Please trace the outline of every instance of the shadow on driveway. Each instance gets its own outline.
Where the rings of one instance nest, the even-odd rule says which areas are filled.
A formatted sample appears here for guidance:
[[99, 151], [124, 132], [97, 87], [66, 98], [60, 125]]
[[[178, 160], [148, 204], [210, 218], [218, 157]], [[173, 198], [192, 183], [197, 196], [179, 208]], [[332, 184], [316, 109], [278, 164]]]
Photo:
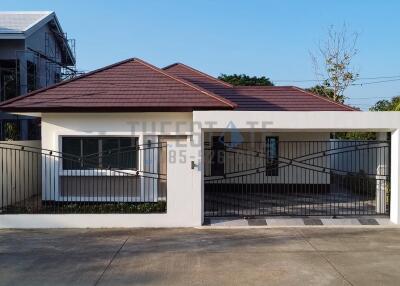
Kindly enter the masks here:
[[179, 229], [82, 230], [0, 230], [0, 285], [397, 285], [400, 278], [400, 229], [303, 228], [245, 229], [186, 229]]

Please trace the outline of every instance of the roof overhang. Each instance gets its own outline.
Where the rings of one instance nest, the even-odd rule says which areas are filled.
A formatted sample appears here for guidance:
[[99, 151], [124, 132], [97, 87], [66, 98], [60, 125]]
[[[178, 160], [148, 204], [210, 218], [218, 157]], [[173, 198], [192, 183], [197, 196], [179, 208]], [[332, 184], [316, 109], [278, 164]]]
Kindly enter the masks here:
[[[196, 125], [204, 131], [210, 130], [218, 131], [227, 130], [254, 130], [271, 132], [286, 131], [299, 132], [304, 131], [319, 132], [360, 131], [383, 132], [389, 132], [400, 129], [400, 112], [371, 112], [355, 111], [351, 112], [345, 111], [194, 111], [193, 116], [193, 120], [199, 124]], [[206, 123], [211, 121], [213, 122], [211, 129], [208, 127], [211, 125]]]
[[42, 113], [40, 112], [8, 112], [11, 114], [21, 116], [25, 116], [38, 117], [42, 117]]
[[24, 33], [1, 33], [0, 35], [0, 39], [17, 40], [22, 40], [26, 39], [26, 35], [25, 37]]

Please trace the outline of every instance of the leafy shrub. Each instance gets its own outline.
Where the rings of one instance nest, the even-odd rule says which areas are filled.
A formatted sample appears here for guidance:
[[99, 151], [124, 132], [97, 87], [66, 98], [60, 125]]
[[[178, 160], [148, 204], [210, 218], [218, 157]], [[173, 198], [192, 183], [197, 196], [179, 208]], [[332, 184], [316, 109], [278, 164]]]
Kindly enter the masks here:
[[[142, 203], [101, 203], [83, 202], [75, 203], [77, 202], [65, 203], [43, 202], [38, 212], [41, 213], [79, 213], [96, 214], [119, 213], [126, 214], [139, 213], [162, 213], [166, 212], [166, 201], [160, 201], [154, 203], [150, 202]], [[35, 212], [31, 207], [27, 206], [9, 206], [2, 212], [7, 213], [33, 213]]]

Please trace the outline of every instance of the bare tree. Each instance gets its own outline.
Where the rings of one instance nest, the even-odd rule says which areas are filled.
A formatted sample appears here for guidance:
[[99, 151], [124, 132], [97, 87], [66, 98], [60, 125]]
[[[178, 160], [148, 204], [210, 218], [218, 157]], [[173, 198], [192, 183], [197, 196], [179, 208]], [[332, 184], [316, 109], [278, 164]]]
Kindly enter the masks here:
[[359, 75], [355, 70], [352, 64], [353, 59], [358, 54], [357, 43], [359, 34], [356, 32], [349, 33], [345, 24], [337, 31], [333, 25], [328, 28], [328, 34], [326, 40], [318, 45], [317, 53], [310, 53], [317, 77], [320, 82], [319, 86], [328, 93], [324, 95], [338, 102], [343, 102], [346, 98], [344, 94], [345, 90], [357, 79]]

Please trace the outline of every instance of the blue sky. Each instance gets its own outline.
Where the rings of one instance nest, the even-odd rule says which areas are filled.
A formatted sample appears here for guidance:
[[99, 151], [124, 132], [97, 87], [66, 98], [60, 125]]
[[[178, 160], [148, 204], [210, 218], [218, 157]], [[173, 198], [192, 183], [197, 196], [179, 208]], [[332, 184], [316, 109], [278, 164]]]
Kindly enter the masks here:
[[[157, 66], [164, 66], [177, 61], [182, 62], [215, 76], [221, 73], [245, 73], [251, 75], [264, 75], [274, 80], [307, 80], [316, 78], [308, 51], [315, 50], [319, 41], [324, 39], [329, 25], [341, 26], [344, 22], [352, 30], [360, 33], [358, 45], [359, 53], [354, 63], [362, 77], [400, 76], [400, 18], [398, 14], [400, 10], [400, 1], [322, 1], [318, 0], [290, 1], [220, 1], [216, 0], [188, 1], [124, 1], [26, 0], [1, 0], [1, 10], [52, 10], [56, 12], [63, 28], [69, 36], [76, 39], [78, 69], [88, 71], [130, 57], [139, 57]], [[400, 95], [400, 81], [351, 87], [345, 94], [350, 98], [347, 102], [359, 106], [365, 109], [379, 99]], [[284, 82], [276, 83], [280, 85], [297, 85], [303, 87], [311, 86], [309, 82], [296, 83]], [[358, 83], [372, 81], [361, 79]]]

